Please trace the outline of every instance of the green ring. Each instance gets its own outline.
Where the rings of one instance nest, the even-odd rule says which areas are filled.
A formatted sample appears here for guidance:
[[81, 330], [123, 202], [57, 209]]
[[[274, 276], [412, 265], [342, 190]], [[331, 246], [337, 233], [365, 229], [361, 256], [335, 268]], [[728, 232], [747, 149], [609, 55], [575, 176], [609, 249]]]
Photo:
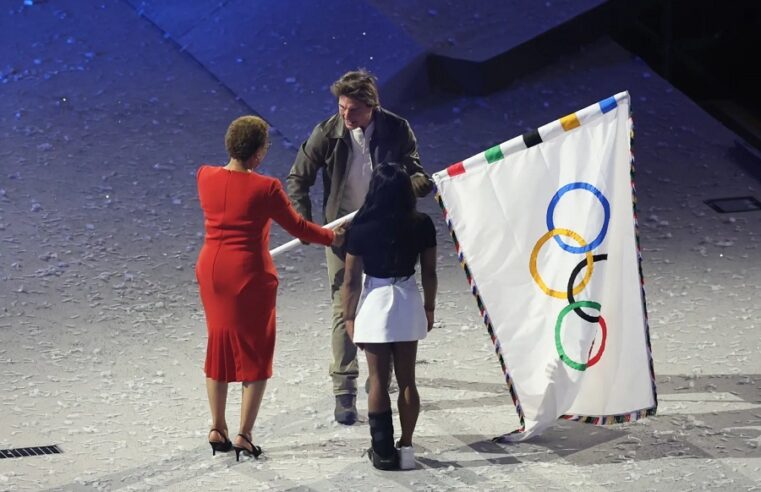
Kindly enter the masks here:
[[557, 351], [562, 361], [570, 367], [583, 372], [587, 367], [587, 363], [578, 363], [567, 356], [562, 346], [560, 334], [563, 319], [569, 312], [576, 308], [587, 307], [601, 311], [601, 304], [594, 301], [578, 301], [565, 306], [561, 311], [555, 324], [555, 342]]

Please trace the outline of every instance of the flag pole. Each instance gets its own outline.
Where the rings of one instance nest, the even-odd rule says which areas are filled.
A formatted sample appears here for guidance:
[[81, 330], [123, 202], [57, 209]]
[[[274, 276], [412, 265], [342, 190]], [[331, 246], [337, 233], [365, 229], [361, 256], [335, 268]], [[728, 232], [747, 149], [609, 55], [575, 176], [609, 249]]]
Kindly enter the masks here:
[[[299, 239], [294, 239], [275, 248], [270, 251], [270, 255], [273, 257], [290, 250], [302, 243]], [[352, 219], [356, 215], [357, 211], [351, 213], [335, 220], [323, 226], [325, 228], [332, 229]]]

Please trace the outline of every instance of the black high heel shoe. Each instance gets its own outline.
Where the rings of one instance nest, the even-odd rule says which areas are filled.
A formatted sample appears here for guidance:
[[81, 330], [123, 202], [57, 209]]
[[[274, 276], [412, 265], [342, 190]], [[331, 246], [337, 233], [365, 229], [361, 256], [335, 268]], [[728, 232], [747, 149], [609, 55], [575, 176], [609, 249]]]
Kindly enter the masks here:
[[247, 443], [251, 445], [251, 449], [244, 447], [239, 447], [234, 445], [231, 447], [235, 450], [236, 456], [236, 461], [239, 461], [239, 457], [241, 452], [245, 454], [251, 455], [255, 458], [257, 458], [262, 454], [262, 450], [260, 446], [255, 445], [243, 434], [238, 434], [238, 436], [242, 437]]
[[224, 438], [224, 441], [213, 441], [209, 440], [209, 445], [210, 443], [213, 453], [213, 457], [217, 451], [224, 452], [229, 452], [233, 447], [232, 443], [223, 432], [217, 429], [212, 428], [209, 432], [209, 434], [216, 431], [218, 433]]

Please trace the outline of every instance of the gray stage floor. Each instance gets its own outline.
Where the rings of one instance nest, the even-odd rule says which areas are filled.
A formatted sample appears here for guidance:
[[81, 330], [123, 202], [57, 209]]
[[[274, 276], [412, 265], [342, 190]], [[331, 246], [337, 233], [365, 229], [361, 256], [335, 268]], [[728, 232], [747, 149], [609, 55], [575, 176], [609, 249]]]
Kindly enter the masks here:
[[[440, 259], [439, 325], [420, 347], [418, 373], [423, 410], [416, 433], [419, 469], [402, 473], [376, 471], [361, 454], [370, 439], [365, 421], [347, 428], [332, 422], [332, 399], [327, 372], [329, 307], [322, 252], [318, 247], [301, 248], [277, 261], [281, 276], [276, 364], [255, 432], [267, 458], [236, 463], [230, 455], [212, 457], [206, 441], [208, 414], [202, 369], [206, 332], [192, 270], [202, 239], [202, 219], [195, 194], [194, 170], [202, 162], [224, 162], [223, 132], [232, 118], [250, 111], [198, 64], [124, 2], [81, 2], [62, 0], [23, 8], [20, 1], [5, 5], [0, 17], [0, 416], [0, 449], [59, 444], [63, 454], [0, 460], [0, 490], [535, 490], [752, 490], [761, 488], [761, 302], [761, 211], [719, 215], [702, 203], [705, 199], [761, 194], [757, 173], [761, 157], [633, 56], [605, 38], [487, 98], [433, 96], [391, 109], [409, 118], [418, 137], [425, 166], [431, 172], [625, 89], [632, 94], [643, 266], [660, 403], [658, 416], [628, 425], [600, 427], [564, 422], [530, 443], [500, 446], [490, 439], [518, 427], [518, 420], [491, 346], [433, 198], [422, 200], [419, 207], [437, 219]], [[282, 179], [295, 156], [293, 146], [277, 135], [263, 170]], [[231, 389], [229, 421], [236, 428], [239, 394]], [[277, 229], [272, 244], [288, 240]], [[366, 397], [359, 396], [360, 412], [366, 412]]]

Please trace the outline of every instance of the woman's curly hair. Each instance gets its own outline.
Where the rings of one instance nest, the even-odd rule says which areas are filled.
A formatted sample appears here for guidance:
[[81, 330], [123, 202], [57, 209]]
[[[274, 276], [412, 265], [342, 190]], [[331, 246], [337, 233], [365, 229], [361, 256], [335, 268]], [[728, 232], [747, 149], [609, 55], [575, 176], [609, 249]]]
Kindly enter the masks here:
[[249, 159], [267, 144], [269, 126], [263, 119], [257, 116], [243, 116], [234, 120], [228, 127], [225, 137], [225, 147], [230, 157], [241, 161], [245, 161]]

